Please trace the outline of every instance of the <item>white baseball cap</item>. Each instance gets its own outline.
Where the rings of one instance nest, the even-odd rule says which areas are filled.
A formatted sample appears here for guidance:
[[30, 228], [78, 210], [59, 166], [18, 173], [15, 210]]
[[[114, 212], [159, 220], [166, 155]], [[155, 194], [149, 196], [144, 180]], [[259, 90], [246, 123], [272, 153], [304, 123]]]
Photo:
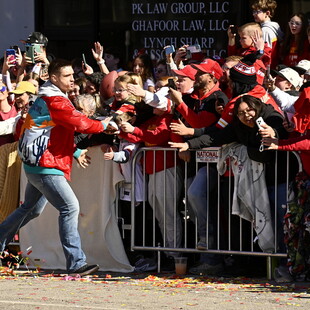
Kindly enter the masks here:
[[291, 68], [287, 67], [277, 72], [277, 76], [278, 75], [284, 78], [292, 84], [295, 88], [299, 87], [303, 84], [303, 80], [298, 73], [298, 72]]
[[310, 69], [310, 61], [305, 59], [304, 59], [300, 61], [299, 61], [295, 67], [292, 68], [300, 74], [303, 74], [308, 70]]

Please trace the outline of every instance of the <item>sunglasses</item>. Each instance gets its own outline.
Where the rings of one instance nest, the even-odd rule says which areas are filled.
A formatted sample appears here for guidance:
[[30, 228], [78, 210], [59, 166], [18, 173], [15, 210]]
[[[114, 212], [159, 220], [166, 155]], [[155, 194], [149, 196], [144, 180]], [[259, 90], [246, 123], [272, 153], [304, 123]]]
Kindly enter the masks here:
[[300, 22], [291, 21], [290, 20], [289, 25], [293, 26], [296, 25], [294, 26], [299, 27], [303, 24]]
[[4, 92], [8, 89], [7, 88], [6, 86], [2, 86], [0, 89], [0, 92]]

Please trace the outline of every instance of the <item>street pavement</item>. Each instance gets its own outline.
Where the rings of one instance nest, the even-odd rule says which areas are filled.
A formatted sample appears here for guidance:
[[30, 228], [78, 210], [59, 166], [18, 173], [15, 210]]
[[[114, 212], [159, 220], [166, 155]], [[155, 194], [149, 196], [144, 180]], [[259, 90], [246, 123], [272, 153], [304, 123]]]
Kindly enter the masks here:
[[226, 277], [216, 278], [189, 275], [179, 276], [168, 273], [133, 273], [127, 274], [105, 273], [101, 272], [95, 275], [82, 278], [73, 278], [61, 271], [31, 271], [19, 270], [12, 272], [5, 268], [0, 269], [0, 304], [3, 309], [64, 309], [137, 309], [141, 310], [148, 309], [215, 309], [219, 310], [242, 309], [267, 310], [276, 309], [310, 309], [310, 282], [300, 282], [283, 284], [279, 285], [264, 278], [250, 278], [242, 277], [224, 278]]

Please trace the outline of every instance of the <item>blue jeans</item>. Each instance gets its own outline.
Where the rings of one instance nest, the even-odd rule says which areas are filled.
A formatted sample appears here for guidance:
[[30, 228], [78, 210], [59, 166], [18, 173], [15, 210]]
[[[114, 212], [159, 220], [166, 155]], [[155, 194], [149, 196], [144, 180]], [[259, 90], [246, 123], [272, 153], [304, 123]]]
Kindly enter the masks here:
[[[277, 236], [277, 240], [278, 252], [281, 253], [286, 253], [286, 246], [284, 242], [284, 234], [283, 225], [284, 217], [286, 212], [286, 208], [281, 207], [284, 205], [286, 206], [287, 200], [287, 186], [284, 182], [283, 184], [278, 184], [277, 189], [277, 204], [276, 208], [277, 216], [277, 230], [276, 232]], [[267, 190], [268, 190], [269, 201], [270, 201], [271, 212], [273, 215], [273, 221], [275, 218], [275, 206], [275, 198], [276, 190], [275, 186], [268, 186]]]
[[59, 212], [59, 234], [66, 260], [67, 271], [72, 272], [86, 264], [86, 258], [81, 246], [80, 236], [78, 230], [79, 203], [73, 191], [64, 176], [56, 175], [34, 174], [26, 173], [28, 180], [25, 193], [25, 200], [23, 204], [7, 217], [5, 221], [0, 224], [0, 253], [4, 250], [7, 243], [11, 241], [20, 228], [27, 224], [30, 220], [39, 216], [43, 212], [48, 200]]
[[[207, 201], [208, 199], [207, 194], [208, 180], [210, 181], [209, 188], [209, 194], [212, 195], [212, 191], [216, 188], [217, 181], [217, 177], [218, 173], [215, 167], [209, 166], [209, 179], [208, 176], [208, 166], [204, 166], [198, 170], [197, 173], [189, 187], [187, 192], [188, 196], [188, 202], [194, 213], [197, 218], [198, 230], [198, 234], [200, 238], [206, 237], [207, 219]], [[211, 239], [213, 238], [212, 234], [214, 229], [213, 228], [212, 222], [209, 218], [209, 232], [211, 232]]]

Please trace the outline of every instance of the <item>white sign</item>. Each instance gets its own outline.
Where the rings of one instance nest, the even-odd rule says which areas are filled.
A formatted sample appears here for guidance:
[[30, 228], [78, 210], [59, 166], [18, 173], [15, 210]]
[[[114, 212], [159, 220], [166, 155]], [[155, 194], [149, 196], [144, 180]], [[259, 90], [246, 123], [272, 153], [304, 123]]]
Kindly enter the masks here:
[[205, 148], [201, 150], [196, 151], [196, 162], [205, 162], [214, 163], [218, 162], [220, 153], [220, 147], [213, 147], [209, 148]]

